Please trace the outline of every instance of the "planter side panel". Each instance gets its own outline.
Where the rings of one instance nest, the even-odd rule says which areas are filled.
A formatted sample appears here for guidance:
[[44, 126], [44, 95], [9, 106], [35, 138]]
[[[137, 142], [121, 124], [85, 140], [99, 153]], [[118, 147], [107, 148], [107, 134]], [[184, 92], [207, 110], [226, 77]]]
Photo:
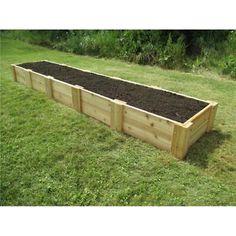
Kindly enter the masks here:
[[135, 108], [129, 106], [125, 106], [124, 109], [124, 116], [123, 131], [128, 134], [130, 135], [138, 138], [152, 144], [161, 149], [168, 150], [172, 149], [171, 148], [171, 141], [173, 133], [174, 125], [169, 121], [160, 118]]
[[32, 88], [41, 92], [45, 93], [45, 80], [46, 76], [44, 76], [35, 72], [31, 71], [30, 74], [31, 74]]
[[28, 72], [28, 71], [23, 68], [16, 66], [15, 67], [15, 71], [16, 77], [18, 82], [23, 84], [26, 85], [26, 79]]
[[70, 107], [73, 107], [72, 94], [72, 86], [57, 80], [53, 79], [51, 83], [52, 88], [53, 98], [57, 101]]
[[190, 128], [190, 132], [188, 145], [189, 147], [197, 141], [207, 130], [209, 119], [211, 109], [210, 107], [203, 112], [203, 113], [196, 117], [190, 122], [192, 122], [192, 126]]
[[99, 95], [91, 92], [87, 90], [82, 89], [81, 92], [81, 102], [82, 112], [108, 125], [112, 124], [111, 123], [111, 100], [102, 96]]

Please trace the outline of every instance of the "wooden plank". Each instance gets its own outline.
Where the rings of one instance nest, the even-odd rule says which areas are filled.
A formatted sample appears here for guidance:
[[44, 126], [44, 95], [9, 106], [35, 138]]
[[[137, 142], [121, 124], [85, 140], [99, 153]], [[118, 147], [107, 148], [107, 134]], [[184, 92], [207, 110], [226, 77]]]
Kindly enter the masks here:
[[194, 143], [206, 132], [208, 125], [208, 123], [207, 122], [203, 123], [194, 133], [193, 132], [189, 138], [189, 146], [190, 146]]
[[25, 69], [21, 68], [22, 67], [15, 66], [15, 70], [17, 79], [18, 82], [23, 84], [26, 85], [26, 78], [25, 74], [25, 72], [26, 74]]
[[27, 73], [25, 73], [25, 79], [26, 85], [30, 88], [32, 88], [32, 80], [31, 76], [32, 70], [28, 69], [27, 68]]
[[207, 128], [207, 132], [210, 132], [208, 131], [212, 130], [216, 114], [218, 106], [218, 103], [214, 102], [210, 102], [211, 106], [208, 122]]
[[151, 144], [152, 144], [157, 147], [166, 150], [170, 150], [171, 148], [171, 141], [164, 139], [160, 136], [157, 135], [153, 132], [149, 132], [146, 130], [138, 127], [126, 122], [124, 122], [123, 127], [123, 131], [128, 134], [132, 136], [140, 139]]
[[124, 105], [127, 103], [116, 99], [111, 102], [111, 128], [117, 131], [120, 131], [120, 133], [123, 129], [123, 118], [124, 116], [123, 111]]
[[83, 88], [84, 87], [76, 86], [72, 86], [71, 89], [72, 94], [72, 98], [73, 108], [79, 112], [82, 112], [82, 108], [81, 95], [81, 91]]
[[84, 89], [81, 91], [81, 95], [82, 101], [83, 101], [92, 105], [94, 105], [100, 108], [109, 112], [110, 112], [111, 108], [111, 103], [113, 100], [106, 97], [92, 92]]
[[127, 117], [125, 117], [123, 122], [127, 124], [132, 124], [132, 125], [141, 129], [143, 129], [156, 135], [159, 136], [164, 139], [168, 141], [171, 141], [173, 133], [173, 129], [168, 132], [168, 131], [161, 129], [158, 127], [157, 123], [151, 123], [151, 125], [148, 123], [140, 122], [131, 118]]
[[49, 76], [44, 78], [45, 84], [45, 91], [48, 97], [52, 99], [53, 97], [53, 93], [52, 82], [52, 78], [54, 77]]
[[212, 104], [208, 104], [208, 105], [193, 116], [184, 123], [184, 124], [188, 124], [190, 122], [195, 122], [195, 120], [196, 120], [204, 113], [208, 110], [210, 109], [211, 105]]
[[31, 73], [32, 88], [39, 91], [44, 93], [46, 92], [45, 87], [45, 78], [46, 78], [48, 77], [41, 74], [37, 73], [33, 71], [31, 71], [30, 75]]
[[15, 66], [15, 68], [16, 74], [22, 77], [24, 77], [26, 72], [26, 69], [23, 68], [18, 66]]
[[19, 75], [17, 75], [17, 82], [18, 82], [24, 85], [26, 84], [25, 79], [26, 78]]
[[172, 133], [175, 122], [170, 121], [166, 119], [161, 119], [163, 118], [154, 115], [154, 114], [143, 111], [134, 107], [132, 107], [128, 105], [127, 104], [124, 108], [124, 120], [127, 118], [129, 118], [152, 127], [158, 127], [158, 129], [164, 133], [170, 134], [171, 133]]
[[56, 91], [65, 95], [72, 97], [71, 90], [71, 88], [73, 85], [65, 83], [61, 81], [57, 80], [53, 78], [52, 79], [52, 83], [53, 91]]
[[192, 123], [188, 122], [190, 123], [180, 126], [181, 125], [176, 125], [174, 126], [174, 130], [172, 138], [171, 151], [173, 155], [179, 159], [183, 159], [185, 156], [187, 152], [189, 146], [190, 128], [192, 124]]
[[196, 129], [197, 130], [200, 126], [202, 126], [203, 123], [208, 122], [210, 112], [210, 108], [206, 110], [197, 117], [195, 117], [195, 118], [192, 122], [193, 124], [190, 129], [191, 133], [194, 133]]
[[15, 64], [10, 65], [12, 66], [13, 79], [16, 83], [17, 81], [16, 71], [15, 68]]
[[70, 107], [73, 107], [72, 101], [72, 97], [64, 94], [60, 92], [56, 91], [58, 90], [53, 90], [53, 98], [57, 101]]
[[98, 120], [103, 122], [108, 125], [110, 125], [110, 112], [108, 112], [97, 107], [89, 104], [83, 101], [82, 104], [83, 113], [84, 113]]

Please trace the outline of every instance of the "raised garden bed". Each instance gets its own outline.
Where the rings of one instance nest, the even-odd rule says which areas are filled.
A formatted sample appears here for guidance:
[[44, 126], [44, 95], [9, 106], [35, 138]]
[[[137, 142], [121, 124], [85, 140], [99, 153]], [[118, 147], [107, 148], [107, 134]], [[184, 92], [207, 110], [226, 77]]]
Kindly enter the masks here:
[[185, 156], [189, 147], [195, 142], [206, 132], [211, 131], [217, 108], [217, 103], [202, 100], [169, 91], [159, 88], [140, 84], [83, 70], [65, 65], [47, 61], [36, 62], [12, 65], [13, 70], [14, 80], [45, 93], [51, 98], [99, 120], [110, 126], [112, 128], [143, 140], [154, 145], [159, 148], [170, 151], [179, 159], [183, 159]]

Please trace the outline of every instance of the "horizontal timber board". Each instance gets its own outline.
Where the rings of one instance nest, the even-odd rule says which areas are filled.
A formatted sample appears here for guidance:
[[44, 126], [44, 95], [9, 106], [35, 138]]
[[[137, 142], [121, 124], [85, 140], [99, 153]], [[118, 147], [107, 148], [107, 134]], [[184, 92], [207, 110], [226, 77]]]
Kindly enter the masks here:
[[15, 66], [15, 69], [17, 76], [25, 77], [26, 73], [27, 73], [29, 72], [25, 69], [21, 67], [17, 66]]
[[152, 144], [155, 146], [165, 150], [170, 150], [171, 148], [171, 141], [166, 141], [168, 140], [163, 139], [159, 136], [147, 131], [147, 130], [140, 128], [126, 122], [124, 122], [123, 127], [123, 131], [128, 134], [132, 136], [140, 139], [147, 142]]
[[207, 128], [207, 122], [205, 122], [196, 130], [195, 131], [195, 132], [190, 134], [189, 142], [188, 146], [190, 146], [194, 143], [206, 132]]
[[124, 117], [124, 123], [126, 123], [130, 125], [134, 126], [138, 128], [146, 130], [146, 131], [154, 134], [155, 135], [159, 136], [163, 139], [168, 140], [166, 141], [171, 141], [171, 139], [173, 131], [169, 132], [165, 131], [167, 130], [159, 129], [161, 128], [157, 125], [153, 126], [148, 123], [144, 122], [140, 122], [136, 119], [137, 120], [128, 117]]
[[72, 86], [68, 84], [64, 83], [63, 83], [60, 81], [53, 79], [52, 80], [52, 85], [53, 91], [55, 91], [59, 93], [63, 94], [70, 97], [72, 96], [71, 89]]
[[43, 76], [39, 74], [34, 72], [30, 72], [31, 76], [32, 86], [35, 90], [38, 90], [42, 92], [45, 92], [45, 76]]
[[17, 81], [22, 84], [26, 85], [26, 78], [24, 76], [18, 75], [16, 73], [17, 79]]
[[204, 123], [208, 121], [210, 113], [210, 108], [206, 110], [205, 111], [205, 112], [201, 114], [192, 121], [193, 125], [190, 128], [190, 132], [193, 133], [203, 124], [201, 123]]
[[82, 109], [83, 113], [84, 113], [108, 125], [110, 125], [110, 113], [101, 109], [97, 107], [92, 105], [85, 102], [82, 102]]
[[173, 124], [176, 123], [171, 121], [171, 120], [164, 119], [155, 115], [144, 111], [128, 105], [127, 104], [124, 108], [124, 120], [126, 117], [143, 123], [149, 126], [153, 126], [158, 127], [158, 129], [163, 131], [164, 132], [169, 134], [173, 132]]
[[55, 90], [53, 90], [53, 96], [55, 100], [60, 102], [71, 107], [72, 107], [72, 97], [64, 94]]
[[99, 108], [108, 112], [111, 112], [111, 101], [113, 100], [109, 99], [105, 98], [106, 97], [99, 96], [96, 94], [86, 90], [82, 89], [81, 91], [81, 95], [82, 101], [94, 106], [98, 107]]

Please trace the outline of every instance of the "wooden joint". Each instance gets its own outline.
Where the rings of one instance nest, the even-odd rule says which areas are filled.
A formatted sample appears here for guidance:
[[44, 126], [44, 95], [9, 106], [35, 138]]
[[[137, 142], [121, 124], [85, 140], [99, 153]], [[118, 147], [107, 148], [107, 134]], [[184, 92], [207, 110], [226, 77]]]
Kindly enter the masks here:
[[183, 125], [179, 125], [175, 124], [174, 127], [171, 146], [171, 151], [173, 155], [177, 158], [183, 160], [188, 150], [189, 144], [190, 129], [192, 125], [192, 122], [189, 122]]
[[13, 75], [13, 79], [16, 83], [17, 81], [17, 77], [15, 67], [16, 65], [15, 64], [11, 64], [12, 68]]
[[46, 76], [44, 82], [45, 80], [45, 91], [47, 95], [49, 98], [53, 98], [53, 92], [52, 83], [52, 79], [55, 79], [51, 76]]
[[117, 131], [118, 131], [122, 132], [123, 128], [123, 116], [124, 116], [123, 112], [123, 108], [126, 103], [126, 102], [116, 99], [111, 102], [111, 128]]
[[210, 101], [209, 103], [211, 104], [209, 115], [207, 127], [207, 131], [208, 133], [211, 129], [212, 130], [214, 123], [215, 118], [218, 106], [218, 104], [219, 103], [215, 102]]
[[73, 108], [79, 112], [82, 112], [82, 108], [81, 95], [81, 90], [84, 88], [80, 86], [75, 85], [77, 86], [72, 86], [71, 88], [72, 100]]

